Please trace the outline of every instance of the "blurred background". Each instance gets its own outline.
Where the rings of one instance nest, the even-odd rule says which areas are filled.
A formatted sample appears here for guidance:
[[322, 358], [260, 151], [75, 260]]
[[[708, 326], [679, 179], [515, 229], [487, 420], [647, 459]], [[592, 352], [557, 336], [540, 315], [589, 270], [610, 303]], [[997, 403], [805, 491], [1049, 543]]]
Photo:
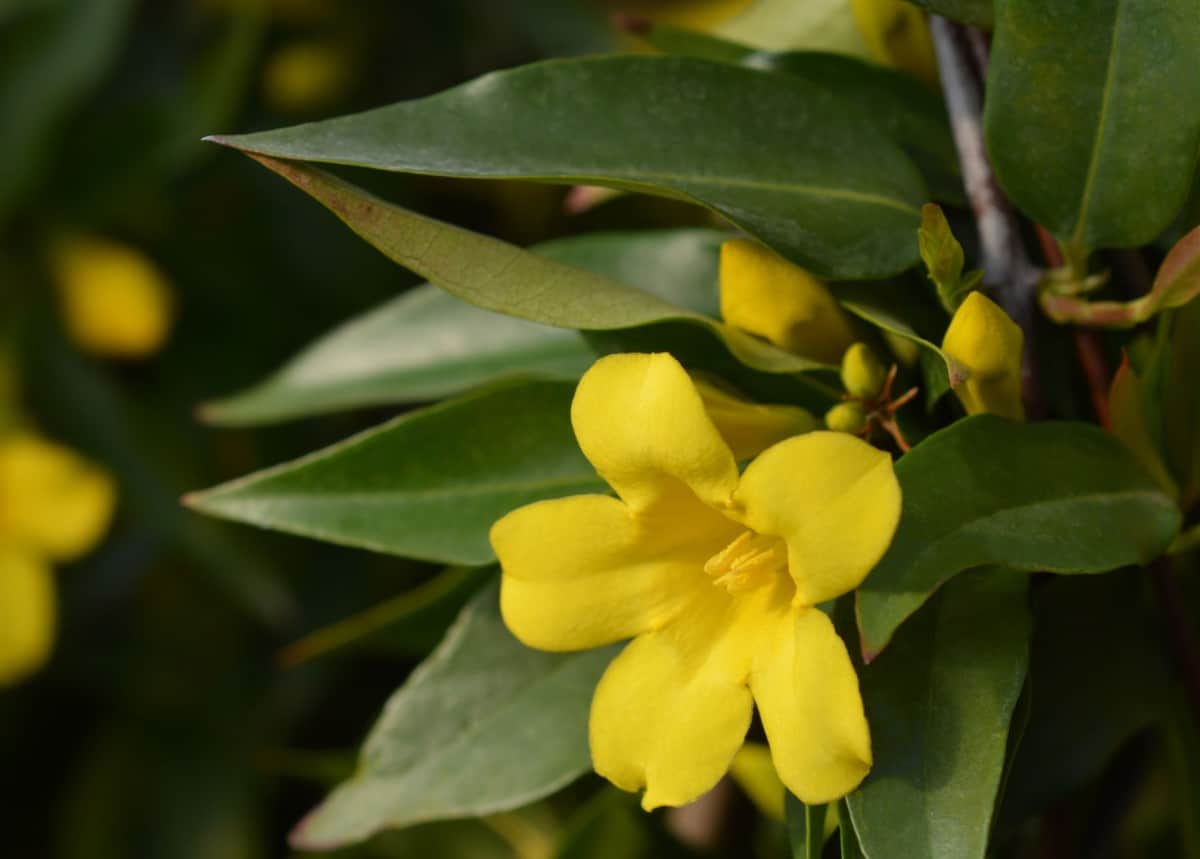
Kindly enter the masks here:
[[[306, 198], [248, 160], [200, 141], [204, 134], [260, 130], [427, 95], [485, 72], [548, 56], [610, 50], [623, 42], [609, 22], [614, 5], [579, 0], [153, 0], [1, 0], [0, 5], [0, 466], [47, 490], [40, 506], [0, 494], [0, 554], [26, 530], [44, 536], [44, 549], [19, 561], [47, 621], [27, 635], [25, 656], [0, 668], [0, 764], [6, 796], [0, 810], [4, 857], [285, 857], [287, 830], [353, 767], [356, 748], [387, 697], [430, 649], [478, 579], [465, 572], [453, 587], [421, 588], [438, 570], [424, 565], [206, 521], [178, 504], [181, 495], [311, 451], [387, 418], [394, 410], [350, 414], [252, 430], [206, 428], [196, 408], [260, 380], [318, 335], [415, 282]], [[620, 200], [589, 214], [565, 215], [563, 188], [362, 175], [356, 180], [414, 209], [520, 243], [606, 227], [696, 223], [696, 211], [666, 203]], [[375, 840], [353, 856], [549, 856], [542, 828], [552, 809], [509, 821], [437, 825]], [[303, 637], [381, 604], [379, 631], [343, 648]], [[657, 4], [715, 21], [746, 3]], [[0, 626], [15, 624], [16, 596], [0, 592]]]

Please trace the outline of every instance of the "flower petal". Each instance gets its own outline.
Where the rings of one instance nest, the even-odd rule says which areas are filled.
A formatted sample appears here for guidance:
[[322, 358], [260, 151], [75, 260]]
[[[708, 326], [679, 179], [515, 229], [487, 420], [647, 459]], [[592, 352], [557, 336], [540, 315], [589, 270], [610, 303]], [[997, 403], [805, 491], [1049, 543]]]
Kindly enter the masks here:
[[666, 354], [616, 354], [600, 359], [582, 378], [572, 404], [572, 422], [581, 449], [598, 472], [634, 511], [643, 511], [682, 493], [695, 496], [712, 505], [726, 505], [738, 479], [734, 456], [716, 428], [689, 376], [674, 358]]
[[755, 403], [743, 399], [701, 378], [693, 378], [694, 384], [714, 425], [739, 462], [751, 459], [772, 445], [792, 436], [810, 432], [818, 427], [818, 422], [810, 412], [797, 406]]
[[826, 615], [817, 609], [798, 608], [776, 623], [767, 644], [759, 649], [749, 681], [768, 739], [777, 773], [790, 791], [807, 804], [825, 804], [848, 794], [862, 781], [872, 765], [870, 738], [856, 675], [845, 647]]
[[686, 804], [712, 788], [726, 772], [749, 727], [752, 713], [752, 697], [746, 685], [749, 656], [739, 649], [736, 654], [719, 646], [724, 622], [708, 598], [708, 606], [661, 630], [639, 636], [613, 661], [599, 683], [591, 706], [590, 741], [594, 769], [623, 790], [647, 789], [642, 803], [645, 809]]
[[786, 440], [767, 450], [748, 466], [735, 493], [735, 501], [744, 508], [743, 521], [756, 532], [783, 537], [787, 544], [789, 569], [796, 584], [796, 599], [802, 605], [815, 605], [857, 588], [886, 551], [900, 518], [901, 494], [890, 456], [858, 439], [842, 433], [816, 432]]
[[53, 579], [49, 568], [36, 555], [12, 545], [0, 545], [0, 687], [17, 682], [42, 665], [48, 657], [52, 647], [56, 622], [56, 602]]
[[508, 514], [493, 526], [490, 539], [502, 566], [501, 611], [508, 627], [523, 643], [547, 651], [587, 649], [661, 627], [676, 616], [696, 590], [713, 587], [703, 572], [704, 561], [735, 536], [739, 526], [694, 499], [677, 496], [672, 503], [658, 506], [653, 514], [634, 515], [624, 503], [608, 496], [588, 495], [534, 503]]

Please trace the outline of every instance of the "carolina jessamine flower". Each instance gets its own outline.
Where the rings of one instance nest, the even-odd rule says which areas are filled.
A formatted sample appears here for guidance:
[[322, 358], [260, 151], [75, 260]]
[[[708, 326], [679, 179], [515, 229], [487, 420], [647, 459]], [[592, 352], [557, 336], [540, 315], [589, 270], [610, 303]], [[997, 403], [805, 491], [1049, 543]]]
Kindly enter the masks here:
[[1021, 395], [1023, 332], [1001, 308], [980, 292], [971, 292], [954, 314], [943, 341], [942, 349], [954, 366], [952, 377], [953, 388], [968, 414], [991, 413], [1014, 420], [1024, 420], [1024, 412]]
[[931, 85], [937, 84], [937, 66], [932, 42], [923, 10], [904, 0], [851, 0], [852, 11], [859, 31], [870, 50], [871, 55], [877, 62], [903, 70]]
[[758, 242], [748, 239], [735, 239], [722, 244], [719, 266], [720, 309], [723, 319], [731, 325], [761, 337], [779, 347], [815, 360], [836, 364], [855, 339], [850, 321], [831, 293], [819, 280]]
[[57, 282], [67, 333], [80, 349], [100, 356], [122, 358], [142, 358], [157, 352], [166, 340], [171, 322], [171, 294], [166, 278], [155, 264], [141, 252], [127, 245], [93, 237], [77, 236], [63, 240], [53, 248], [51, 262]]
[[273, 110], [283, 113], [309, 113], [322, 109], [345, 95], [351, 83], [350, 65], [351, 55], [343, 47], [327, 41], [310, 40], [291, 42], [280, 47], [269, 56], [263, 72], [262, 91], [264, 102]]
[[22, 430], [0, 436], [0, 686], [15, 682], [41, 666], [50, 653], [56, 624], [54, 587], [50, 563], [73, 561], [89, 551], [106, 531], [115, 505], [115, 486], [108, 474], [68, 449]]
[[622, 354], [602, 358], [582, 378], [572, 405], [572, 422], [582, 451], [618, 496], [586, 495], [537, 503], [515, 510], [495, 524], [490, 537], [502, 567], [501, 608], [506, 624], [523, 643], [543, 650], [579, 650], [633, 637], [605, 673], [594, 695], [589, 725], [594, 769], [624, 790], [645, 789], [644, 808], [687, 803], [715, 785], [742, 744], [756, 702], [782, 782], [806, 803], [824, 803], [852, 791], [871, 767], [871, 748], [857, 678], [844, 645], [819, 605], [855, 588], [886, 551], [899, 518], [901, 498], [890, 457], [852, 436], [821, 431], [788, 438], [760, 452], [739, 476], [735, 455], [688, 373], [669, 355]]

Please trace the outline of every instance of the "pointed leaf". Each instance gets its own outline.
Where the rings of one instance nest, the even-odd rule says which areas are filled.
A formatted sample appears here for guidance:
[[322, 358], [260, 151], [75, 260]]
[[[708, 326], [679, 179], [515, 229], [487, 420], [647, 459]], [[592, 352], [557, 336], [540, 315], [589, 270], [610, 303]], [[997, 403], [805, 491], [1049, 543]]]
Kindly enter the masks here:
[[1151, 561], [1163, 553], [1180, 530], [1180, 512], [1118, 439], [1091, 425], [1065, 422], [1017, 424], [985, 414], [964, 419], [930, 436], [897, 462], [896, 472], [904, 496], [901, 521], [888, 552], [857, 592], [857, 613], [864, 654], [870, 659], [884, 648], [899, 625], [918, 609], [943, 582], [969, 568], [993, 564], [1017, 570], [1068, 573], [1094, 573]]
[[384, 829], [437, 820], [478, 816], [514, 809], [550, 794], [591, 769], [586, 723], [593, 689], [615, 652], [614, 646], [571, 655], [534, 651], [519, 643], [506, 629], [498, 610], [498, 585], [493, 583], [468, 605], [438, 648], [391, 698], [363, 746], [358, 774], [338, 788], [293, 831], [292, 844], [303, 849], [327, 849], [363, 840]]
[[569, 420], [573, 383], [533, 382], [492, 389], [407, 415], [301, 459], [187, 497], [188, 504], [199, 511], [235, 521], [370, 550], [447, 563], [484, 564], [495, 559], [487, 539], [490, 526], [506, 512], [536, 500], [606, 489], [575, 443]]
[[479, 178], [522, 178], [569, 184], [603, 185], [693, 201], [708, 206], [820, 277], [843, 278], [883, 276], [907, 268], [917, 260], [912, 236], [926, 192], [918, 172], [902, 151], [830, 92], [800, 79], [683, 57], [613, 56], [542, 63], [492, 74], [438, 95], [350, 116], [285, 129], [214, 140], [253, 153], [292, 160], [330, 162], [394, 171]]

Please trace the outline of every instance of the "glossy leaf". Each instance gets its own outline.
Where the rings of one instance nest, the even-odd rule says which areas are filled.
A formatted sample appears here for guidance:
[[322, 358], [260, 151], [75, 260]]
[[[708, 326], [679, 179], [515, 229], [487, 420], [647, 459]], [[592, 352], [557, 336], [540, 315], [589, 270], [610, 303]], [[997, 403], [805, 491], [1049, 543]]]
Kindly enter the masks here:
[[314, 454], [187, 497], [187, 503], [199, 511], [235, 521], [370, 550], [447, 563], [484, 564], [495, 559], [486, 536], [493, 522], [516, 507], [542, 499], [605, 489], [575, 443], [568, 416], [574, 385], [560, 382], [534, 382], [495, 388], [404, 416]]
[[542, 63], [492, 74], [439, 95], [332, 120], [251, 135], [215, 138], [216, 142], [272, 158], [339, 163], [383, 170], [474, 178], [521, 178], [568, 184], [602, 185], [689, 200], [706, 205], [819, 276], [846, 279], [889, 275], [917, 261], [912, 236], [927, 192], [914, 166], [896, 145], [872, 132], [872, 126], [826, 90], [795, 78], [683, 57], [613, 56]]
[[864, 855], [870, 859], [906, 856], [934, 859], [982, 859], [986, 855], [992, 815], [1003, 769], [1010, 720], [1024, 684], [1032, 625], [1027, 603], [1027, 578], [1000, 570], [981, 570], [956, 579], [898, 635], [895, 643], [877, 662], [863, 669], [862, 692], [871, 729], [875, 766], [861, 787], [845, 799]]
[[1171, 498], [1178, 498], [1179, 490], [1168, 470], [1157, 447], [1154, 430], [1151, 428], [1146, 406], [1146, 396], [1141, 382], [1126, 357], [1112, 380], [1109, 392], [1109, 429], [1126, 445], [1146, 471]]
[[816, 51], [753, 54], [741, 60], [747, 66], [795, 76], [828, 90], [902, 147], [922, 172], [933, 197], [944, 201], [965, 203], [963, 179], [944, 104], [936, 93], [907, 74], [852, 57]]
[[896, 628], [950, 578], [970, 568], [993, 564], [1017, 570], [1093, 574], [1132, 564], [1144, 564], [1164, 553], [1181, 527], [1178, 509], [1117, 439], [1092, 425], [1064, 422], [1025, 425], [982, 414], [962, 420], [922, 441], [895, 466], [904, 499], [901, 521], [889, 551], [857, 592], [857, 613], [864, 655], [869, 659], [884, 649]]
[[391, 698], [363, 746], [359, 770], [352, 779], [342, 784], [292, 832], [292, 844], [303, 849], [325, 849], [360, 841], [381, 830], [436, 820], [478, 816], [514, 809], [554, 792], [591, 769], [586, 727], [593, 688], [615, 652], [613, 646], [574, 654], [553, 654], [532, 650], [519, 643], [507, 630], [498, 611], [498, 585], [493, 584], [468, 605], [438, 648]]
[[746, 365], [765, 372], [797, 373], [826, 366], [782, 350], [750, 335], [628, 285], [533, 254], [513, 245], [430, 219], [384, 202], [326, 173], [301, 164], [253, 156], [325, 205], [361, 236], [393, 260], [422, 275], [447, 292], [477, 307], [554, 327], [598, 331], [622, 330], [664, 322], [681, 322], [715, 335], [731, 354]]
[[993, 0], [909, 0], [915, 4], [922, 7], [932, 14], [938, 14], [950, 19], [963, 22], [986, 29], [991, 29], [993, 22]]
[[998, 8], [988, 82], [985, 122], [988, 148], [999, 179], [1016, 205], [1063, 241], [1081, 251], [1104, 247], [1126, 247], [1147, 243], [1168, 226], [1185, 201], [1200, 145], [1200, 76], [1195, 75], [1194, 58], [1200, 54], [1200, 19], [1193, 0], [1100, 1], [1070, 0], [1048, 4], [1039, 0], [1006, 0]]
[[[205, 406], [202, 416], [210, 422], [225, 425], [257, 424], [364, 406], [438, 399], [502, 378], [523, 375], [576, 380], [597, 357], [599, 350], [577, 333], [482, 310], [427, 284], [416, 288], [359, 317], [346, 322], [308, 347], [270, 378], [243, 393]], [[531, 250], [545, 258], [628, 283], [694, 312], [716, 315], [716, 256], [723, 234], [699, 229], [657, 232], [596, 234], [550, 241]]]

